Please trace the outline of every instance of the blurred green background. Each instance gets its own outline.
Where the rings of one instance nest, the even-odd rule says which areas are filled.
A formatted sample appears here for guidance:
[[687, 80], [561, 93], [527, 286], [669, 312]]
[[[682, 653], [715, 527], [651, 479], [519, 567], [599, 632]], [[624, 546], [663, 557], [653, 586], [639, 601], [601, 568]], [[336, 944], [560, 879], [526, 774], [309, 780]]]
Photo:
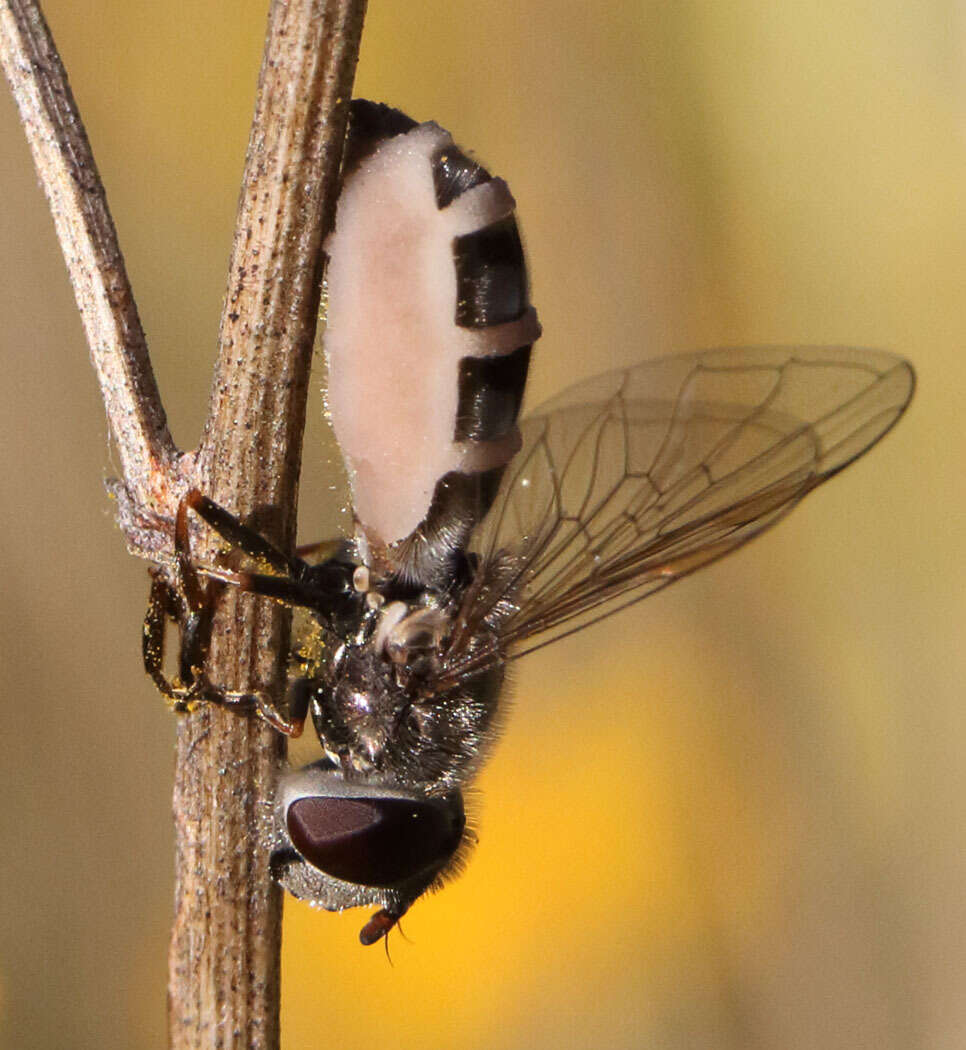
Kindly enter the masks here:
[[[513, 186], [530, 255], [534, 298], [545, 329], [532, 370], [531, 405], [580, 376], [654, 355], [708, 345], [775, 342], [848, 343], [899, 349], [917, 363], [921, 385], [909, 416], [883, 446], [813, 497], [774, 532], [711, 570], [519, 666], [509, 727], [475, 799], [481, 840], [465, 876], [412, 911], [388, 961], [355, 941], [363, 912], [332, 916], [287, 902], [284, 941], [283, 1045], [422, 1048], [601, 1047], [722, 1050], [957, 1050], [966, 1030], [966, 838], [963, 465], [966, 461], [966, 9], [940, 1], [821, 4], [756, 0], [576, 4], [487, 0], [394, 4], [372, 0], [355, 91], [443, 124]], [[0, 501], [0, 689], [0, 1046], [14, 1050], [164, 1047], [166, 945], [172, 890], [169, 802], [174, 724], [140, 669], [139, 639], [148, 575], [126, 555], [101, 483], [112, 469], [105, 420], [53, 229], [7, 91], [0, 92], [0, 363], [0, 440], [5, 474]], [[267, 4], [262, 0], [210, 0], [205, 4], [50, 0], [44, 6], [70, 73], [109, 195], [176, 439], [190, 448], [203, 418]], [[302, 535], [313, 540], [333, 526], [327, 466], [316, 426], [306, 448]]]

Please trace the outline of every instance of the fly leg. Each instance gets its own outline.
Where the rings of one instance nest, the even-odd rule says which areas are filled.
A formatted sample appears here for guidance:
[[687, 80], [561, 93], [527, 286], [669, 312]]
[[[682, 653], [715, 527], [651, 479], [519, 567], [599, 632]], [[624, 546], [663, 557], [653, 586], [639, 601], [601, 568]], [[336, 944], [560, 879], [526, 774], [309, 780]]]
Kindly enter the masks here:
[[274, 573], [286, 577], [298, 577], [305, 564], [298, 558], [291, 558], [257, 532], [246, 525], [233, 514], [204, 495], [198, 489], [191, 489], [179, 504], [179, 521], [189, 508], [193, 511], [233, 547], [237, 548]]
[[295, 679], [290, 682], [287, 694], [288, 718], [284, 717], [270, 701], [266, 693], [258, 691], [250, 693], [214, 692], [205, 695], [200, 699], [225, 706], [254, 710], [270, 726], [287, 737], [294, 738], [301, 736], [308, 713], [310, 693], [299, 688], [305, 680]]
[[186, 711], [190, 690], [168, 678], [163, 671], [164, 643], [167, 619], [179, 623], [182, 617], [177, 596], [159, 572], [152, 571], [152, 581], [148, 607], [143, 624], [142, 653], [145, 670], [163, 696], [168, 699], [176, 710]]
[[270, 598], [286, 605], [310, 609], [321, 621], [331, 623], [346, 607], [361, 599], [356, 587], [353, 573], [357, 566], [344, 558], [345, 542], [339, 539], [318, 542], [298, 548], [294, 556], [287, 555], [220, 505], [193, 489], [188, 492], [179, 506], [179, 522], [190, 508], [235, 549], [249, 556], [256, 564], [254, 571], [208, 566], [195, 569], [187, 556], [179, 558], [179, 570], [183, 578], [189, 573], [205, 575], [211, 581], [217, 580], [247, 592]]
[[[203, 669], [210, 638], [213, 598], [217, 585], [212, 581], [202, 582], [191, 563], [185, 500], [179, 504], [175, 528], [175, 544], [180, 596], [170, 585], [159, 570], [152, 571], [152, 582], [148, 608], [143, 625], [142, 652], [145, 669], [161, 693], [181, 712], [189, 710], [194, 703], [205, 700], [220, 700], [222, 695], [207, 684]], [[163, 671], [165, 632], [168, 619], [179, 625], [181, 632], [177, 678], [172, 680]]]
[[[193, 645], [187, 631], [183, 627], [179, 677], [174, 682], [163, 672], [164, 639], [167, 619], [182, 623], [178, 599], [172, 589], [160, 575], [154, 575], [143, 629], [142, 650], [145, 669], [163, 696], [168, 699], [176, 712], [185, 713], [201, 702], [214, 703], [230, 707], [255, 710], [261, 718], [278, 731], [289, 737], [298, 737], [303, 731], [311, 696], [311, 682], [306, 679], [295, 679], [290, 682], [288, 693], [288, 718], [284, 718], [270, 702], [264, 692], [236, 693], [216, 689], [209, 683], [198, 665], [199, 656], [191, 656]], [[187, 680], [180, 676], [186, 668], [191, 668], [191, 676]], [[193, 636], [197, 641], [199, 634], [196, 629]]]
[[[214, 600], [227, 579], [217, 579], [212, 572], [204, 582], [191, 560], [187, 512], [191, 508], [224, 538], [250, 556], [285, 574], [279, 577], [244, 573], [229, 581], [241, 590], [276, 598], [288, 604], [300, 604], [289, 591], [296, 586], [291, 577], [298, 572], [299, 561], [288, 558], [279, 550], [228, 512], [196, 490], [191, 490], [179, 505], [175, 526], [175, 552], [181, 595], [177, 594], [159, 572], [153, 572], [149, 604], [143, 627], [142, 650], [145, 669], [163, 695], [170, 700], [175, 710], [183, 712], [202, 702], [252, 709], [277, 730], [289, 736], [300, 736], [307, 715], [310, 693], [302, 680], [295, 679], [289, 690], [289, 718], [285, 718], [275, 709], [264, 692], [238, 693], [218, 689], [209, 682], [204, 670], [210, 639]], [[177, 679], [173, 681], [163, 672], [164, 640], [167, 619], [180, 624], [181, 632]], [[283, 593], [277, 594], [255, 582], [263, 579], [280, 585]]]

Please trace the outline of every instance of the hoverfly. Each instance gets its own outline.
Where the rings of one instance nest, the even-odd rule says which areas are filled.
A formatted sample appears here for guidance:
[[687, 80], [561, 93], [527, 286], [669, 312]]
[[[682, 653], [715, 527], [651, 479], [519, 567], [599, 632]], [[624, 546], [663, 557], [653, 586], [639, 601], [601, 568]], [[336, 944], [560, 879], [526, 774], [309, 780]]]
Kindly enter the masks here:
[[[842, 348], [758, 348], [715, 350], [651, 361], [579, 383], [517, 422], [533, 343], [541, 332], [529, 300], [523, 252], [508, 188], [458, 149], [445, 131], [378, 104], [356, 101], [353, 107], [336, 228], [328, 243], [327, 309], [328, 411], [350, 478], [355, 535], [321, 547], [322, 557], [288, 556], [196, 490], [183, 500], [176, 520], [177, 588], [156, 569], [145, 629], [144, 664], [162, 691], [183, 707], [197, 701], [252, 704], [278, 730], [296, 736], [310, 714], [326, 757], [282, 776], [271, 852], [273, 872], [288, 891], [332, 911], [365, 904], [379, 908], [359, 934], [364, 945], [385, 936], [417, 898], [459, 866], [469, 843], [462, 792], [478, 771], [495, 737], [505, 663], [606, 617], [734, 550], [779, 520], [806, 494], [864, 453], [895, 424], [913, 395], [914, 373], [908, 362], [884, 352]], [[286, 716], [260, 695], [227, 694], [206, 681], [203, 667], [213, 587], [227, 584], [288, 604], [303, 618], [293, 653]], [[188, 550], [189, 509], [254, 562], [257, 572], [196, 566]], [[170, 682], [161, 669], [165, 617], [181, 625], [180, 676]]]

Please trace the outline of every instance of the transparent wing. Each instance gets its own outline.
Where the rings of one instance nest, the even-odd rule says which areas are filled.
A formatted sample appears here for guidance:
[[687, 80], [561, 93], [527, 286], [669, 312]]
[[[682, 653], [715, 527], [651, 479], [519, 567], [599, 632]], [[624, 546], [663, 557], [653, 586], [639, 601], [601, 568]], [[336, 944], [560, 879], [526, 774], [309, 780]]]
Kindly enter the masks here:
[[[523, 447], [508, 468], [498, 498], [474, 542], [481, 568], [466, 600], [444, 674], [451, 680], [501, 659], [518, 657], [613, 613], [730, 552], [774, 523], [807, 493], [860, 456], [892, 427], [912, 397], [915, 375], [907, 361], [883, 352], [845, 348], [763, 348], [715, 350], [656, 360], [580, 383], [539, 408], [522, 423]], [[478, 625], [490, 627], [480, 641]]]

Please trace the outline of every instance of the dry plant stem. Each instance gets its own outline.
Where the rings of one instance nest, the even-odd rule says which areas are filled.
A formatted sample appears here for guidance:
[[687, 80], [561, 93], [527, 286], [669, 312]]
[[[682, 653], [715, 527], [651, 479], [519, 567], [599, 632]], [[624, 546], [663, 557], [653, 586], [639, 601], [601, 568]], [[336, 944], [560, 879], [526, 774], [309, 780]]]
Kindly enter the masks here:
[[[208, 424], [198, 453], [181, 455], [171, 441], [102, 185], [65, 74], [38, 5], [30, 0], [0, 0], [0, 57], [17, 102], [65, 256], [120, 457], [119, 520], [133, 551], [158, 555], [171, 550], [171, 522], [181, 493], [197, 485], [287, 548], [293, 544], [300, 450], [321, 272], [320, 244], [332, 221], [347, 113], [365, 7], [365, 0], [273, 0], [234, 243]], [[203, 707], [179, 725], [176, 788], [176, 915], [170, 951], [169, 1008], [172, 1047], [274, 1048], [278, 1045], [280, 897], [270, 880], [260, 837], [284, 745], [262, 722]], [[212, 680], [229, 689], [280, 688], [286, 625], [279, 610], [226, 594], [216, 619], [208, 671]]]
[[170, 435], [147, 352], [146, 343], [103, 188], [66, 75], [39, 6], [32, 0], [0, 0], [0, 59], [18, 107], [39, 176], [47, 196], [69, 272], [127, 486], [138, 505], [157, 512], [170, 501], [167, 486], [177, 453]]
[[[364, 9], [361, 0], [273, 0], [235, 233], [208, 424], [196, 465], [202, 488], [287, 550], [294, 544], [297, 487], [308, 380], [319, 299], [322, 236], [333, 218], [339, 166]], [[169, 1021], [172, 1047], [277, 1047], [281, 894], [271, 881], [258, 832], [268, 814], [283, 745], [278, 734], [260, 722], [208, 706], [180, 723], [175, 797], [177, 869], [176, 916], [169, 956]], [[231, 689], [281, 689], [287, 626], [279, 607], [228, 592], [217, 615], [208, 668], [210, 679]]]

